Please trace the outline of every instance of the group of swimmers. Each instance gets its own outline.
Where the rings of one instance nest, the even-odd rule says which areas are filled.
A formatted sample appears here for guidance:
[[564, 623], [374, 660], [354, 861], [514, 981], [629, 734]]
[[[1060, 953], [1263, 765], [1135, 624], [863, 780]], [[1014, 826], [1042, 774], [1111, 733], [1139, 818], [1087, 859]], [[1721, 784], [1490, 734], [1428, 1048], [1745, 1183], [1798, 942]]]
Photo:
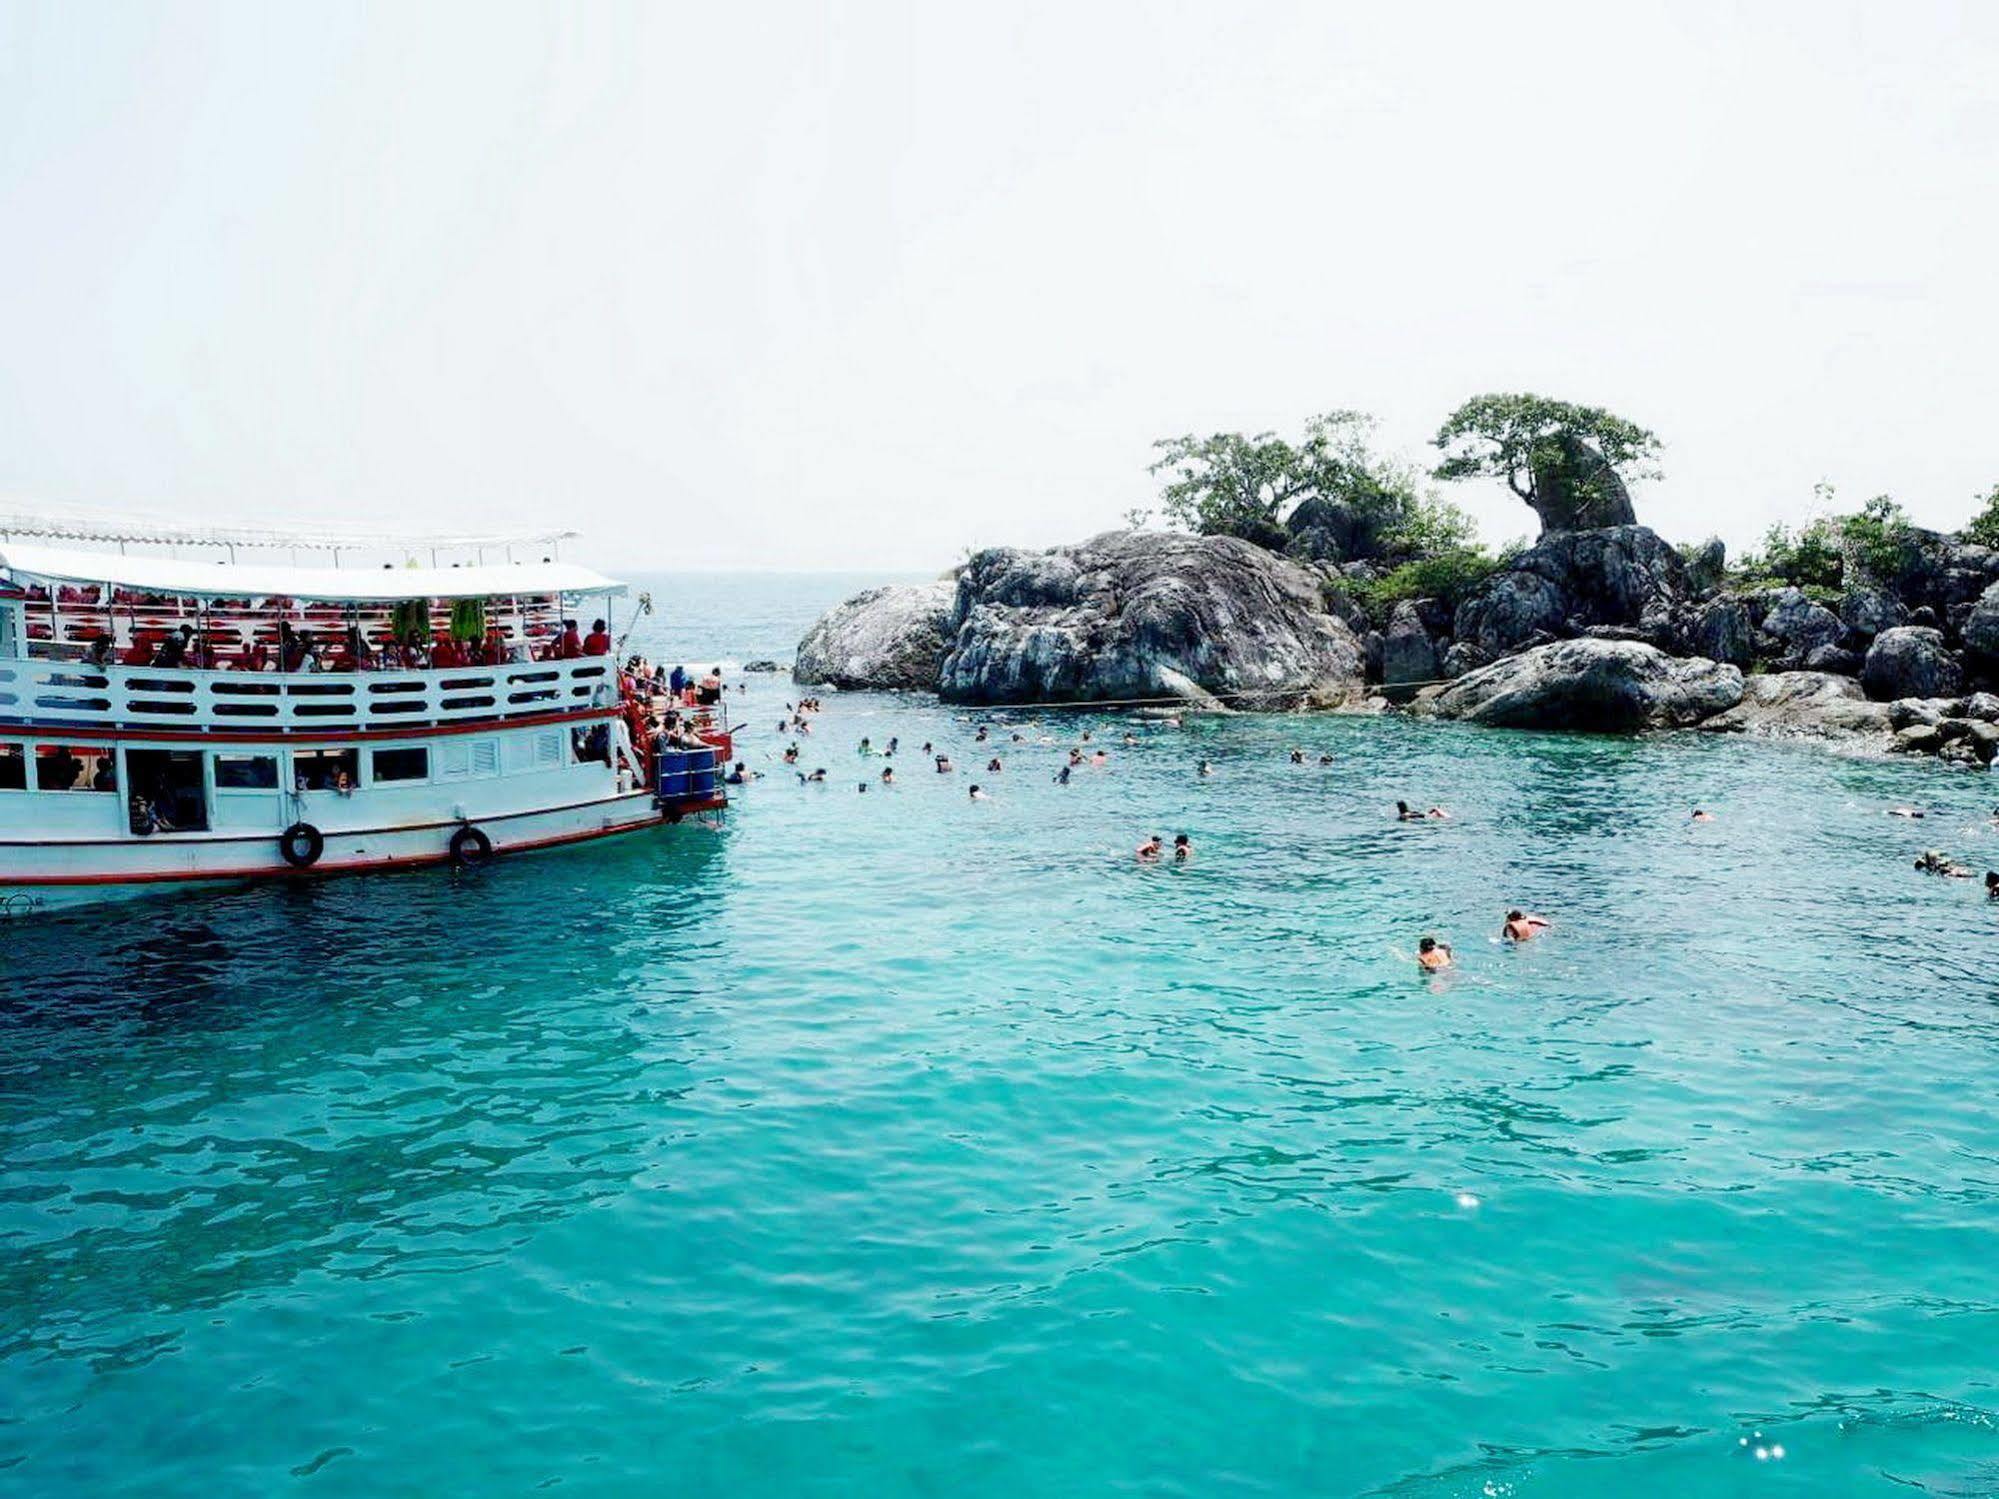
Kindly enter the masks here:
[[[1546, 918], [1515, 908], [1507, 911], [1500, 930], [1500, 940], [1515, 945], [1527, 942], [1552, 928], [1552, 923]], [[1419, 939], [1416, 963], [1423, 972], [1438, 972], [1455, 966], [1452, 947], [1433, 936], [1426, 935]]]

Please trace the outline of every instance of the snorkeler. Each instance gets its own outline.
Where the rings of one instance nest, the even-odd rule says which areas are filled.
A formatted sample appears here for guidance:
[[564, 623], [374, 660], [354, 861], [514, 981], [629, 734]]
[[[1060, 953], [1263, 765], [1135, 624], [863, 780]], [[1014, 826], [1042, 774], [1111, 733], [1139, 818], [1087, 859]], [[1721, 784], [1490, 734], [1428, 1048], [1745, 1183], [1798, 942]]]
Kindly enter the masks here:
[[798, 773], [800, 784], [817, 783], [823, 783], [827, 778], [827, 771], [823, 768], [818, 768], [809, 774], [802, 772]]
[[1152, 835], [1136, 849], [1135, 856], [1139, 862], [1158, 863], [1163, 851], [1163, 841], [1158, 835]]
[[1453, 966], [1452, 950], [1448, 944], [1441, 944], [1434, 937], [1426, 935], [1419, 939], [1416, 961], [1423, 970], [1433, 972], [1444, 970]]
[[1550, 929], [1552, 924], [1544, 918], [1526, 913], [1518, 909], [1512, 909], [1507, 912], [1500, 935], [1503, 940], [1518, 943], [1530, 940], [1543, 931]]
[[1434, 805], [1426, 810], [1418, 810], [1411, 807], [1404, 801], [1397, 800], [1397, 821], [1448, 820], [1450, 814], [1440, 807]]

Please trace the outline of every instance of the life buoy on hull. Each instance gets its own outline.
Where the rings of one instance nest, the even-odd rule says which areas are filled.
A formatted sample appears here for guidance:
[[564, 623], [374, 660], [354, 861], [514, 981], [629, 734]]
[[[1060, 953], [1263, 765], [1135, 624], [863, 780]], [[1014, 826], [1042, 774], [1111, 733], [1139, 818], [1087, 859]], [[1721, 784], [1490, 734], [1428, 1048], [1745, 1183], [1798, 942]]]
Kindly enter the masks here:
[[450, 840], [449, 850], [452, 863], [461, 868], [474, 868], [489, 862], [494, 854], [490, 838], [479, 829], [468, 824], [457, 829]]
[[325, 840], [322, 832], [309, 823], [297, 822], [286, 829], [280, 836], [280, 854], [286, 863], [296, 869], [305, 869], [316, 863], [324, 852]]

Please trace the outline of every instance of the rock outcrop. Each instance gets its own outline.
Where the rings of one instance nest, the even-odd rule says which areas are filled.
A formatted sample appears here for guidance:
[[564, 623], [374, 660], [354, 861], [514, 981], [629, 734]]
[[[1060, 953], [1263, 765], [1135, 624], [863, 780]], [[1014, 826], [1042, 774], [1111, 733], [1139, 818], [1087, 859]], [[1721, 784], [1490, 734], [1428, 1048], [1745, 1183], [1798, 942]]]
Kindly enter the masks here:
[[1999, 673], [1999, 583], [1995, 583], [1983, 591], [1966, 618], [1962, 628], [1962, 637], [1968, 654], [1986, 670]]
[[1443, 689], [1427, 705], [1438, 716], [1500, 727], [1626, 732], [1692, 725], [1734, 707], [1744, 695], [1741, 671], [1705, 658], [1676, 658], [1648, 644], [1623, 640], [1577, 639], [1544, 645], [1480, 668]]
[[1687, 596], [1686, 568], [1677, 550], [1645, 526], [1625, 525], [1550, 534], [1486, 580], [1456, 611], [1453, 634], [1493, 655], [1513, 650], [1537, 638], [1579, 634], [1594, 626], [1619, 626], [1661, 646], [1673, 642], [1676, 618]]
[[1857, 682], [1848, 677], [1813, 670], [1758, 675], [1745, 678], [1741, 702], [1698, 725], [1704, 731], [1746, 733], [1763, 737], [1810, 739], [1876, 739], [1884, 749], [1892, 731], [1889, 706], [1868, 700]]
[[1212, 695], [1244, 707], [1333, 706], [1362, 697], [1362, 648], [1345, 622], [1327, 610], [1322, 579], [1304, 567], [1236, 538], [1114, 531], [1076, 545], [1041, 551], [994, 549], [976, 554], [959, 575], [952, 640], [934, 681], [946, 700], [975, 703], [1109, 700], [1173, 696], [1197, 700]]
[[1382, 657], [1379, 674], [1381, 682], [1388, 687], [1432, 682], [1440, 676], [1442, 663], [1416, 600], [1404, 600], [1394, 607], [1382, 640]]
[[1839, 617], [1794, 586], [1773, 590], [1765, 596], [1760, 630], [1762, 650], [1772, 659], [1791, 666], [1801, 665], [1812, 652], [1822, 646], [1837, 645], [1847, 629]]
[[804, 686], [932, 690], [953, 631], [957, 588], [949, 579], [921, 585], [899, 585], [867, 590], [833, 609], [815, 623], [798, 647], [793, 672], [794, 680]]
[[1951, 697], [1963, 687], [1962, 670], [1946, 648], [1940, 630], [1917, 626], [1901, 626], [1884, 631], [1875, 638], [1866, 655], [1861, 679], [1869, 697], [1884, 701], [1907, 698]]
[[1596, 447], [1566, 433], [1558, 438], [1550, 462], [1533, 466], [1533, 506], [1541, 518], [1544, 537], [1560, 532], [1636, 525], [1636, 516], [1626, 485]]

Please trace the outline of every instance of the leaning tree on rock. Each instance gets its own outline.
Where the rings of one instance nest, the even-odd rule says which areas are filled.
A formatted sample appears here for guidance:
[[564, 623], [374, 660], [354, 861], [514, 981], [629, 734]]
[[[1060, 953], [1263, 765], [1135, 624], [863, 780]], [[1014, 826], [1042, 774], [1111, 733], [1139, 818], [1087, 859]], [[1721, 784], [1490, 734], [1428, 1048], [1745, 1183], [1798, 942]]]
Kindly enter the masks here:
[[1469, 399], [1447, 418], [1433, 441], [1445, 456], [1433, 472], [1438, 479], [1499, 478], [1539, 514], [1544, 532], [1583, 530], [1637, 522], [1623, 476], [1655, 478], [1659, 439], [1651, 432], [1606, 410], [1529, 394], [1485, 394]]

